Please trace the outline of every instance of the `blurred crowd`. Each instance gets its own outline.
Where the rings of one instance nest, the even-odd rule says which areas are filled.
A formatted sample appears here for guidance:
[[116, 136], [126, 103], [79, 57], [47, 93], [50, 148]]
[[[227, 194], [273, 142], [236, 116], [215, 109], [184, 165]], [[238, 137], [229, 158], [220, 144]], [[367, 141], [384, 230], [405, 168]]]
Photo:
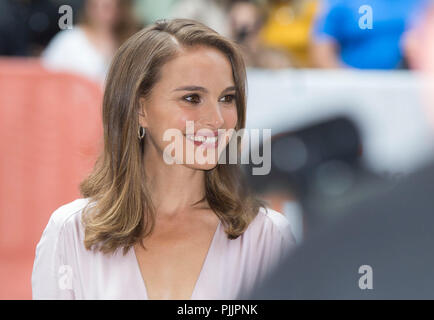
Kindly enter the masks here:
[[[239, 43], [243, 50], [247, 67], [272, 69], [289, 68], [322, 68], [403, 69], [408, 68], [407, 36], [429, 0], [194, 0], [25, 0], [1, 0], [0, 5], [0, 56], [40, 56], [47, 67], [78, 72], [97, 81], [103, 81], [111, 58], [123, 41], [135, 32], [158, 19], [167, 18], [190, 18], [203, 22], [215, 30]], [[65, 30], [60, 29], [59, 20], [65, 13], [58, 9], [66, 4], [72, 9], [72, 27]]]

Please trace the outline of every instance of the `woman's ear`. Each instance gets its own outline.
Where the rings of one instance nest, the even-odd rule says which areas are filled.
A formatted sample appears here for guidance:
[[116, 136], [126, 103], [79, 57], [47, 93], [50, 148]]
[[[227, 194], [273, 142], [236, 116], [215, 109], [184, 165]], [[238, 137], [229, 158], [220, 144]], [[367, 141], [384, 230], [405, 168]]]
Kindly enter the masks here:
[[140, 97], [139, 100], [140, 107], [139, 112], [139, 123], [143, 128], [147, 128], [147, 121], [146, 108], [145, 101], [146, 101], [144, 97]]

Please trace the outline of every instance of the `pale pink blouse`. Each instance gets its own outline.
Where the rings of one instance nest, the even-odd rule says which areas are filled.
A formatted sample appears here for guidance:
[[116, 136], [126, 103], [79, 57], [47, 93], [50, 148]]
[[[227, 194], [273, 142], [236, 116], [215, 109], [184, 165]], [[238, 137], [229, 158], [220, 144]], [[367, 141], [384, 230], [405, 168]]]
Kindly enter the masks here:
[[[81, 221], [82, 210], [89, 201], [85, 199], [78, 199], [57, 209], [52, 215], [37, 246], [32, 275], [32, 289], [33, 299], [148, 299], [146, 289], [133, 248], [124, 256], [120, 248], [112, 255], [86, 250], [83, 243], [84, 231]], [[258, 281], [262, 280], [291, 250], [296, 244], [288, 221], [285, 216], [269, 208], [261, 209], [242, 236], [232, 240], [228, 239], [220, 222], [217, 228], [193, 291], [191, 299], [237, 299], [239, 295], [248, 293]]]

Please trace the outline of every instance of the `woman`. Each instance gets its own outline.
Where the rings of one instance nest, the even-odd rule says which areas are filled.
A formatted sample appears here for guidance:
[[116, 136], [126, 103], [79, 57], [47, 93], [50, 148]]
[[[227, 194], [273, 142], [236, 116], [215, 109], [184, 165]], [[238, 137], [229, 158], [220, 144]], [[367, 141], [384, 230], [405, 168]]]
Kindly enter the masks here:
[[[237, 164], [220, 164], [219, 158], [231, 140], [223, 130], [238, 130], [244, 127], [246, 110], [245, 89], [245, 67], [239, 51], [234, 44], [211, 29], [193, 20], [175, 19], [171, 21], [158, 21], [131, 37], [117, 52], [108, 75], [103, 104], [104, 150], [92, 173], [80, 186], [84, 197], [61, 207], [53, 213], [37, 247], [32, 279], [33, 298], [108, 299], [234, 299], [257, 283], [268, 273], [295, 242], [288, 222], [283, 215], [266, 207], [248, 193]], [[178, 147], [207, 155], [218, 149], [207, 163], [188, 162], [189, 154], [176, 152]], [[167, 151], [170, 145], [165, 136], [168, 131], [177, 131], [175, 154]], [[193, 135], [189, 130], [188, 123], [194, 123]]]
[[138, 30], [138, 26], [133, 17], [131, 0], [85, 0], [79, 16], [79, 23], [70, 30], [64, 30], [57, 34], [46, 48], [42, 55], [43, 65], [50, 69], [62, 71], [68, 71], [80, 74], [88, 78], [101, 84], [104, 82], [111, 59], [121, 44], [130, 36]]

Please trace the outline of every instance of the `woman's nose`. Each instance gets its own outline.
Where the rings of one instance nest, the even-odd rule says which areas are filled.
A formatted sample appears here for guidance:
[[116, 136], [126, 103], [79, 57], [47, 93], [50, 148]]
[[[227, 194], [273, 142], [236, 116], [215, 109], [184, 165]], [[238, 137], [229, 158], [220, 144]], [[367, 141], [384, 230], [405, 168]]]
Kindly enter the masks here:
[[205, 112], [204, 113], [203, 118], [202, 125], [207, 126], [209, 126], [215, 128], [220, 128], [224, 124], [224, 120], [220, 107], [218, 103], [214, 104], [211, 104], [207, 107]]

